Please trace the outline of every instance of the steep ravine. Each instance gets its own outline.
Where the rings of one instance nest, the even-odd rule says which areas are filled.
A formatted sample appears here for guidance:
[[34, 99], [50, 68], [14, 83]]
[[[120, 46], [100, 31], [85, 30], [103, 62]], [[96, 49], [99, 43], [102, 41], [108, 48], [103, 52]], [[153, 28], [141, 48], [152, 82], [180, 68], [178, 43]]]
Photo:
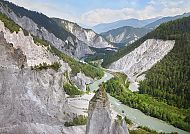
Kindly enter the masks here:
[[90, 29], [86, 29], [81, 27], [77, 24], [72, 22], [69, 22], [69, 21], [56, 18], [53, 19], [58, 23], [58, 24], [66, 29], [74, 35], [80, 40], [86, 43], [88, 46], [96, 48], [109, 48], [114, 46], [106, 40], [100, 35], [96, 33], [92, 30]]
[[[3, 0], [0, 6], [0, 12], [1, 12], [5, 14], [21, 27], [34, 35], [44, 39], [49, 42], [55, 47], [59, 50], [75, 58], [79, 58], [83, 57], [87, 54], [93, 54], [93, 53], [89, 47], [88, 46], [88, 45], [83, 42], [79, 40], [73, 35], [63, 29], [61, 32], [64, 36], [57, 37], [57, 36], [59, 33], [58, 32], [56, 36], [55, 33], [49, 32], [51, 30], [44, 27], [47, 25], [48, 27], [48, 24], [45, 25], [44, 26], [37, 23], [27, 16], [33, 14], [33, 16], [38, 17], [38, 19], [46, 19], [46, 21], [54, 21], [42, 14], [36, 13], [23, 8], [17, 6], [11, 3], [5, 2]], [[15, 11], [28, 12], [23, 16], [18, 16], [19, 12], [14, 13], [10, 7], [15, 8]], [[54, 26], [58, 29], [60, 30], [60, 28], [55, 24]], [[66, 39], [61, 39], [60, 37], [64, 38]]]
[[[109, 69], [115, 71], [122, 72], [128, 75], [129, 81], [130, 81], [132, 85], [130, 85], [130, 90], [134, 91], [138, 91], [138, 83], [134, 83], [137, 81], [145, 79], [144, 78], [144, 77], [143, 73], [148, 70], [152, 67], [158, 62], [166, 55], [171, 51], [174, 46], [175, 42], [176, 41], [166, 40], [168, 41], [152, 39], [148, 39], [138, 47], [131, 52], [109, 66]], [[140, 78], [137, 78], [141, 75], [142, 75]]]
[[[63, 84], [68, 81], [68, 78], [64, 75], [72, 70], [67, 63], [63, 61], [58, 57], [49, 52], [45, 46], [35, 44], [32, 35], [25, 36], [21, 28], [17, 33], [15, 32], [11, 33], [9, 29], [5, 27], [3, 22], [0, 20], [0, 104], [0, 133], [9, 133], [7, 134], [15, 133], [24, 134], [28, 133], [33, 134], [39, 133], [52, 134], [52, 133], [59, 134], [63, 132], [74, 133], [80, 130], [79, 129], [83, 130], [83, 128], [74, 127], [69, 129], [64, 126], [64, 122], [69, 120], [76, 116], [70, 109], [68, 105], [68, 101], [63, 88]], [[61, 66], [56, 71], [52, 68], [46, 69], [35, 69], [34, 66], [44, 63], [51, 64], [55, 62], [58, 62]], [[75, 80], [81, 88], [86, 84], [86, 80], [91, 79], [87, 77], [83, 74], [79, 73]], [[85, 77], [87, 79], [83, 79], [81, 84], [81, 77]]]
[[[167, 132], [165, 133], [177, 132], [180, 134], [188, 134], [188, 132], [182, 130], [171, 125], [170, 125], [163, 121], [153, 117], [146, 115], [139, 110], [135, 109], [123, 104], [118, 100], [108, 95], [109, 101], [111, 104], [111, 111], [112, 117], [116, 117], [117, 114], [122, 114], [120, 115], [126, 116], [136, 124], [142, 126], [146, 126], [158, 132]], [[75, 111], [75, 114], [83, 115], [87, 116], [89, 100], [90, 101], [94, 95], [94, 93], [89, 93], [91, 94], [86, 94], [82, 96], [74, 98], [69, 98], [68, 101], [70, 107], [72, 111]], [[105, 82], [113, 77], [114, 76], [106, 72], [106, 75], [103, 79], [96, 81], [90, 85], [90, 88], [92, 91], [100, 89], [98, 87], [102, 82]], [[76, 126], [75, 129], [77, 128], [79, 129], [79, 131], [83, 128], [85, 131], [84, 127], [87, 127], [85, 126]], [[83, 132], [82, 134], [86, 133], [83, 130]], [[69, 127], [69, 129], [74, 129]], [[124, 110], [124, 114], [123, 112]]]

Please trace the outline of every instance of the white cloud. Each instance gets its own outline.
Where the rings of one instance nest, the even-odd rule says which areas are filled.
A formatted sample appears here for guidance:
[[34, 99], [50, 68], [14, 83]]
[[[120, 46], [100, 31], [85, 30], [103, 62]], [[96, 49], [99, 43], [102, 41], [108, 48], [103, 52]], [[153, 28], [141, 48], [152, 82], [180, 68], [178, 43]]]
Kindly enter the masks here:
[[[172, 16], [185, 13], [186, 12], [190, 12], [190, 0], [150, 0], [150, 1], [145, 7], [141, 8], [137, 8], [138, 6], [136, 5], [140, 4], [140, 0], [127, 1], [129, 5], [135, 5], [131, 7], [137, 7], [135, 8], [127, 8], [119, 9], [115, 10], [110, 8], [102, 8], [91, 10], [82, 14], [81, 16], [75, 14], [76, 11], [70, 7], [66, 5], [65, 4], [63, 8], [62, 6], [64, 5], [54, 5], [54, 4], [53, 0], [46, 0], [46, 2], [39, 1], [35, 0], [8, 0], [10, 1], [31, 10], [35, 10], [43, 13], [51, 17], [57, 17], [67, 19], [78, 23], [92, 26], [101, 23], [106, 23], [113, 22], [119, 20], [127, 19], [131, 18], [144, 19], [152, 18], [160, 16]], [[111, 2], [117, 2], [116, 0], [112, 0]]]
[[[65, 19], [76, 22], [80, 21], [78, 19], [71, 10], [61, 7], [61, 4], [60, 7], [58, 5], [54, 5], [52, 0], [47, 0], [46, 2], [38, 1], [37, 2], [30, 0], [9, 0], [9, 1], [14, 3], [20, 6], [22, 6], [30, 10], [32, 10], [40, 12], [50, 17], [57, 17]], [[66, 5], [65, 6], [66, 8]]]
[[186, 12], [190, 12], [190, 1], [188, 0], [151, 0], [145, 7], [141, 9], [129, 8], [125, 8], [116, 10], [110, 9], [100, 9], [92, 10], [83, 14], [81, 17], [81, 21], [84, 22], [85, 22], [89, 25], [95, 25], [101, 23], [107, 23], [119, 20], [128, 19], [130, 18], [147, 19], [162, 16], [172, 16], [185, 13]]

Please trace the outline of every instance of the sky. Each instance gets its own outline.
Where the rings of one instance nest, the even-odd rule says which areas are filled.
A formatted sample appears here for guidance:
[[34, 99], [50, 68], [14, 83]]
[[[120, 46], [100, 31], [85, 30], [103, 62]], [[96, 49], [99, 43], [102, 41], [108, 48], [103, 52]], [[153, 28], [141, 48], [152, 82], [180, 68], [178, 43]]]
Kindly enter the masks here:
[[14, 3], [20, 6], [22, 6], [28, 9], [37, 11], [43, 13], [48, 16], [51, 17], [56, 17], [69, 20], [77, 23], [83, 25], [89, 26], [93, 26], [102, 23], [107, 23], [114, 22], [119, 20], [123, 20], [132, 18], [141, 19], [146, 19], [158, 17], [163, 16], [173, 16], [187, 12], [190, 12], [190, 0], [7, 0]]

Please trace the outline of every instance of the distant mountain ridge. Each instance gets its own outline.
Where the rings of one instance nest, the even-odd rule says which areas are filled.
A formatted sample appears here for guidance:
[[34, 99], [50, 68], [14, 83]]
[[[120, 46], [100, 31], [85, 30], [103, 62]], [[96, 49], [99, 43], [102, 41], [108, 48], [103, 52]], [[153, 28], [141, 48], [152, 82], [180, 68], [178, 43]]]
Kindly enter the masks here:
[[129, 26], [124, 26], [126, 27], [122, 27], [115, 29], [109, 31], [104, 33], [101, 33], [102, 36], [111, 42], [116, 43], [120, 43], [120, 46], [125, 46], [134, 42], [152, 30], [148, 29], [149, 28], [136, 28]]
[[[54, 46], [59, 50], [72, 57], [76, 59], [79, 59], [88, 55], [96, 53], [89, 47], [100, 48], [102, 48], [113, 47], [111, 43], [107, 41], [97, 34], [91, 30], [84, 29], [75, 23], [70, 22], [65, 20], [69, 26], [64, 27], [58, 23], [54, 19], [50, 18], [43, 14], [35, 11], [31, 11], [26, 9], [22, 7], [20, 7], [12, 3], [5, 1], [0, 1], [1, 6], [0, 7], [0, 11], [5, 14], [24, 29], [29, 32], [33, 34], [34, 36], [38, 36], [42, 39], [46, 40]], [[71, 27], [71, 25], [74, 26], [75, 31], [70, 31], [69, 27]], [[87, 34], [83, 36], [79, 36], [82, 32]]]
[[102, 36], [111, 42], [116, 43], [118, 44], [116, 46], [122, 47], [132, 43], [138, 39], [142, 37], [149, 32], [153, 30], [161, 24], [170, 21], [190, 16], [190, 13], [183, 13], [185, 14], [179, 15], [168, 17], [164, 17], [153, 22], [143, 27], [139, 28], [132, 27], [130, 26], [126, 26], [110, 30], [106, 32], [100, 34], [102, 35]]
[[147, 19], [143, 20], [135, 19], [134, 18], [126, 20], [121, 20], [114, 22], [110, 23], [106, 23], [95, 25], [97, 26], [92, 27], [92, 29], [98, 33], [106, 32], [110, 30], [126, 26], [131, 26], [137, 28], [144, 27], [144, 26], [149, 24], [159, 19], [159, 17], [157, 18]]
[[[118, 71], [126, 73], [131, 83], [130, 90], [134, 91], [138, 90], [140, 94], [147, 94], [153, 97], [158, 101], [165, 102], [169, 105], [176, 107], [176, 108], [188, 110], [190, 107], [190, 89], [189, 91], [190, 83], [190, 61], [189, 63], [190, 55], [190, 15], [189, 17], [185, 17], [159, 25], [158, 27], [151, 32], [147, 34], [132, 44], [126, 47], [119, 50], [115, 53], [106, 56], [103, 61], [102, 65], [105, 67], [107, 66], [110, 70]], [[177, 120], [169, 117], [174, 116], [168, 113], [166, 118], [159, 114], [153, 115], [169, 122], [173, 125], [189, 132], [190, 131], [189, 112], [186, 114], [176, 113], [175, 117], [181, 117]]]
[[154, 29], [160, 25], [160, 24], [168, 22], [173, 20], [180, 19], [181, 18], [190, 16], [190, 11], [189, 13], [185, 13], [181, 15], [172, 16], [168, 17], [164, 17], [153, 22], [143, 27], [146, 27], [144, 28]]
[[76, 23], [68, 21], [68, 20], [61, 19], [57, 18], [53, 18], [54, 21], [61, 27], [62, 27], [71, 33], [75, 36], [80, 40], [87, 44], [88, 46], [98, 48], [109, 48], [113, 47], [112, 43], [107, 41], [108, 40], [106, 40], [100, 35], [94, 32], [93, 30], [89, 29], [83, 28]]

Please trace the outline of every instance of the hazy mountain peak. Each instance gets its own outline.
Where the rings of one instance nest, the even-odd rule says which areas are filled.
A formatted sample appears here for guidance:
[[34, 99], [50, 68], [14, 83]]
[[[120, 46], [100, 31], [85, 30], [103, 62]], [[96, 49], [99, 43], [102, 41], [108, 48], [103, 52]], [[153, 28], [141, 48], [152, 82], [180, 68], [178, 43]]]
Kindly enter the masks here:
[[98, 33], [106, 32], [112, 29], [115, 29], [121, 27], [127, 26], [131, 26], [137, 28], [143, 27], [144, 26], [155, 21], [159, 19], [159, 17], [157, 18], [148, 19], [144, 20], [141, 20], [133, 18], [125, 20], [121, 20], [114, 22], [110, 23], [106, 23], [100, 24], [97, 25], [92, 28], [94, 30]]

